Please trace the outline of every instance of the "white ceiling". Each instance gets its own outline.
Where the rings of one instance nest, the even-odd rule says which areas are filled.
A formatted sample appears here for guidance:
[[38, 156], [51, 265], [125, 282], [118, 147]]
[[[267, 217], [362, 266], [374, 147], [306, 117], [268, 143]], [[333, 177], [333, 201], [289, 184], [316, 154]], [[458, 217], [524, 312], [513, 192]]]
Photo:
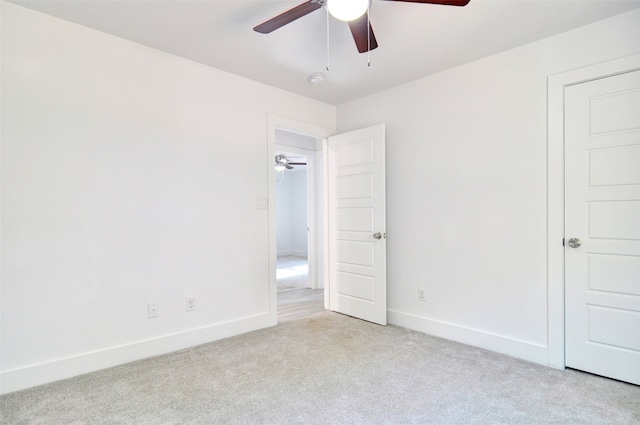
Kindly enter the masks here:
[[[380, 47], [370, 53], [371, 66], [367, 66], [367, 55], [358, 53], [346, 23], [331, 19], [329, 26], [329, 60], [327, 53], [326, 13], [321, 9], [267, 35], [254, 32], [253, 27], [305, 1], [253, 0], [124, 0], [12, 0], [17, 4], [239, 75], [331, 104], [336, 105], [422, 77], [640, 7], [640, 0], [473, 0], [465, 7], [458, 7], [374, 0], [371, 9], [371, 23]], [[315, 86], [308, 82], [309, 75], [318, 71], [327, 75], [324, 85]], [[325, 70], [328, 61], [331, 69]]]

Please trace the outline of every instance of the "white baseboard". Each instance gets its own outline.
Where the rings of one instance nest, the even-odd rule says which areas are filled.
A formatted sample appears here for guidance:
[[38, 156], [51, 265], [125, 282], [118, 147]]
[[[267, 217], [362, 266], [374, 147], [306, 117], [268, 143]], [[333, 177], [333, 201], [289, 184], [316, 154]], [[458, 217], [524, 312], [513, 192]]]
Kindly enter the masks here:
[[54, 360], [48, 362], [0, 372], [0, 395], [60, 380], [142, 359], [172, 352], [252, 331], [277, 325], [270, 320], [269, 313], [261, 314], [227, 322], [221, 323], [124, 345], [112, 347], [102, 350]]
[[545, 346], [465, 327], [392, 310], [388, 310], [388, 323], [446, 339], [489, 350], [544, 365], [548, 365], [548, 348]]
[[307, 251], [293, 250], [285, 250], [281, 251], [277, 251], [277, 255], [278, 257], [287, 256], [293, 256], [305, 258], [309, 257]]

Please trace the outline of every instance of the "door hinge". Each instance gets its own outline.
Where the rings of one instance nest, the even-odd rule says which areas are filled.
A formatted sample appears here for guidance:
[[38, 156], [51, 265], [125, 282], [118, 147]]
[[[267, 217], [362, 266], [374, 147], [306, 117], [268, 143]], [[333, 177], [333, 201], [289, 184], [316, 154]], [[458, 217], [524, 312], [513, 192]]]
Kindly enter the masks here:
[[565, 244], [565, 238], [563, 238], [562, 241], [562, 245], [564, 248]]

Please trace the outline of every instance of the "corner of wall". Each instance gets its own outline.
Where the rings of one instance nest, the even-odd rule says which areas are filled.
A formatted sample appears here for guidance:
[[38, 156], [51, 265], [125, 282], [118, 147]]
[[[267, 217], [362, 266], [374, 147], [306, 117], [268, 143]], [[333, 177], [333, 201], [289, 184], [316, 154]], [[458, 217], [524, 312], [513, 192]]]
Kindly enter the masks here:
[[548, 347], [475, 329], [392, 310], [388, 310], [388, 323], [403, 327], [438, 337], [485, 349], [518, 358], [547, 366], [548, 362]]

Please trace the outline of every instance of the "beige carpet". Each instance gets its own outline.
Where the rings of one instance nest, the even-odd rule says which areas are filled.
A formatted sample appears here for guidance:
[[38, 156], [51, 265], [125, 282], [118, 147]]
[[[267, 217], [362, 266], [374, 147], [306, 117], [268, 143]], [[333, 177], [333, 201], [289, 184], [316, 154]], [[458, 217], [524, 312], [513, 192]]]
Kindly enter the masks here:
[[0, 397], [1, 424], [5, 425], [26, 424], [467, 424], [640, 424], [640, 387], [569, 370], [560, 371], [393, 326], [382, 327], [330, 312], [322, 312], [307, 318], [171, 354], [133, 363]]

